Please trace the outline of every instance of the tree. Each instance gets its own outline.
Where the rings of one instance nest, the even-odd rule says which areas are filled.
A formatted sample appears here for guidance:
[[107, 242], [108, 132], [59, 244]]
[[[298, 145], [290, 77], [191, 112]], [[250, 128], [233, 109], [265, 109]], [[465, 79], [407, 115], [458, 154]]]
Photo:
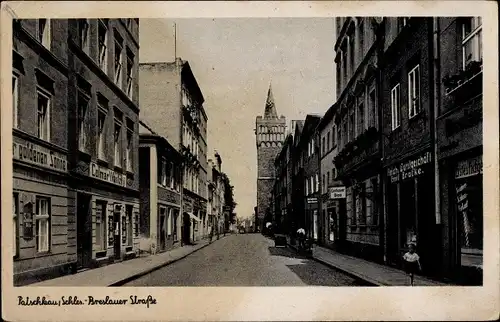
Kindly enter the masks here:
[[237, 204], [234, 200], [234, 186], [232, 186], [229, 177], [224, 173], [221, 174], [224, 185], [224, 194], [225, 206], [229, 208], [229, 215], [230, 213], [229, 221], [234, 224], [236, 220], [236, 215], [234, 212], [234, 210]]

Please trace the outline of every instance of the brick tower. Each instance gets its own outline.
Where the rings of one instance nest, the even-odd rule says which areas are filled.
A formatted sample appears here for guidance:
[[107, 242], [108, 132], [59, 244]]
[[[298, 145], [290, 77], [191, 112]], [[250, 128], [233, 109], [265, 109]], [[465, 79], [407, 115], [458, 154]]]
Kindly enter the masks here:
[[256, 116], [256, 127], [255, 132], [256, 136], [257, 156], [257, 196], [256, 219], [255, 227], [259, 227], [262, 231], [264, 224], [264, 218], [267, 211], [272, 212], [270, 201], [275, 177], [274, 164], [275, 158], [280, 151], [285, 138], [286, 120], [284, 116], [278, 117], [273, 97], [271, 85], [270, 84], [268, 91], [264, 114], [264, 116]]

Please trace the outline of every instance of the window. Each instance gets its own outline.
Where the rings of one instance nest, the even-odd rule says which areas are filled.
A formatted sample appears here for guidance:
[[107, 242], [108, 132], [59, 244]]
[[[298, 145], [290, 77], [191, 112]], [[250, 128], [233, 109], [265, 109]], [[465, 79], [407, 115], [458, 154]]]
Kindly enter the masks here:
[[51, 28], [50, 19], [38, 19], [38, 39], [42, 44], [45, 47], [50, 50], [51, 40]]
[[126, 205], [125, 209], [126, 209], [127, 230], [127, 241], [126, 245], [131, 246], [133, 245], [133, 209], [132, 205]]
[[408, 98], [409, 114], [409, 118], [416, 116], [420, 111], [420, 82], [419, 65], [416, 65], [408, 74]]
[[174, 164], [172, 163], [170, 163], [170, 167], [169, 169], [170, 173], [169, 176], [170, 180], [169, 184], [171, 189], [174, 189], [174, 184], [175, 180], [174, 175]]
[[326, 185], [329, 185], [330, 183], [330, 171], [328, 171], [327, 174], [327, 178]]
[[479, 17], [474, 17], [470, 18], [464, 18], [462, 24], [462, 41], [463, 63], [463, 69], [465, 69], [469, 63], [475, 61], [482, 62], [482, 19]]
[[306, 196], [309, 195], [309, 178], [306, 178], [305, 183]]
[[106, 74], [107, 72], [107, 50], [108, 52], [107, 45], [107, 28], [106, 24], [103, 20], [99, 19], [98, 26], [98, 46], [99, 51], [98, 53], [99, 55], [98, 60], [99, 66]]
[[348, 125], [347, 120], [344, 120], [343, 123], [342, 141], [342, 147], [344, 147], [347, 143], [349, 138], [348, 137]]
[[337, 144], [335, 134], [336, 136], [336, 130], [334, 125], [332, 128], [331, 136], [332, 148], [334, 148]]
[[107, 109], [106, 109], [100, 105], [98, 107], [98, 131], [97, 146], [98, 158], [102, 160], [105, 160], [105, 128], [107, 113]]
[[361, 54], [361, 56], [364, 56], [364, 23], [363, 18], [359, 18], [358, 30], [359, 40], [359, 51]]
[[342, 60], [341, 58], [342, 64], [342, 80], [344, 84], [345, 85], [346, 85], [348, 81], [347, 77], [348, 73], [347, 68], [348, 68], [347, 63], [348, 58], [347, 53], [347, 45], [345, 42], [342, 49]]
[[319, 192], [319, 176], [317, 173], [314, 178], [315, 178], [314, 183], [315, 181], [315, 192]]
[[376, 108], [376, 93], [375, 89], [372, 89], [369, 94], [369, 127], [376, 127], [376, 119], [377, 115]]
[[365, 99], [362, 99], [358, 100], [358, 111], [357, 120], [358, 124], [357, 129], [357, 134], [358, 136], [362, 134], [365, 128], [365, 115], [364, 104], [363, 100]]
[[173, 237], [174, 241], [176, 241], [178, 240], [177, 229], [177, 224], [179, 213], [179, 211], [178, 210], [174, 210], [173, 227]]
[[36, 223], [36, 238], [37, 252], [48, 252], [50, 249], [50, 201], [48, 198], [36, 197], [36, 213], [35, 217]]
[[349, 125], [349, 131], [348, 142], [352, 141], [354, 139], [355, 133], [355, 114], [354, 107], [352, 107], [350, 108]]
[[122, 139], [121, 141], [122, 133], [122, 113], [115, 113], [119, 111], [115, 110], [114, 131], [114, 165], [120, 167], [122, 166]]
[[400, 126], [401, 119], [400, 112], [400, 85], [398, 84], [392, 88], [391, 93], [391, 106], [392, 126], [392, 130], [394, 130]]
[[359, 203], [358, 196], [358, 195], [355, 189], [353, 187], [352, 189], [352, 204], [351, 208], [349, 212], [351, 219], [351, 226], [356, 226], [357, 224], [357, 204]]
[[166, 186], [167, 182], [166, 172], [166, 168], [167, 166], [165, 158], [162, 158], [161, 165], [161, 184], [162, 186]]
[[348, 37], [349, 47], [349, 60], [350, 66], [351, 76], [354, 74], [355, 70], [355, 41], [354, 32]]
[[96, 237], [96, 250], [105, 250], [106, 248], [105, 244], [106, 238], [106, 202], [102, 201], [96, 201], [96, 229], [95, 227], [96, 233], [95, 231]]
[[128, 96], [132, 99], [133, 95], [133, 77], [134, 59], [134, 55], [131, 50], [127, 47], [127, 64], [126, 68], [127, 84], [127, 89], [126, 91]]
[[327, 148], [327, 152], [330, 151], [330, 133], [329, 131], [326, 138], [327, 140], [327, 145], [326, 143]]
[[342, 135], [341, 126], [339, 126], [341, 125], [337, 126], [337, 144], [340, 150], [341, 147], [341, 145]]
[[79, 42], [80, 47], [84, 52], [89, 53], [89, 42], [88, 38], [89, 32], [89, 23], [87, 19], [78, 19]]
[[18, 75], [12, 75], [12, 94], [13, 104], [12, 108], [13, 116], [13, 128], [18, 128], [18, 123], [19, 115], [18, 117], [19, 93], [19, 80], [17, 76]]
[[357, 201], [357, 216], [359, 219], [359, 224], [364, 225], [366, 224], [366, 199], [365, 195], [366, 187], [365, 182], [362, 182], [358, 192], [356, 196], [358, 200]]
[[115, 36], [114, 57], [114, 73], [115, 71], [114, 80], [115, 84], [120, 88], [122, 88], [122, 51], [123, 49], [121, 37], [116, 33], [115, 32]]
[[19, 230], [18, 226], [19, 214], [19, 205], [18, 194], [14, 192], [13, 197], [13, 208], [12, 212], [13, 216], [13, 255], [15, 258], [18, 254], [18, 242]]
[[126, 156], [126, 170], [129, 172], [133, 172], [133, 125], [134, 125], [132, 120], [131, 119], [127, 119], [127, 129]]
[[49, 96], [45, 94], [38, 90], [37, 107], [37, 134], [38, 138], [46, 141], [50, 141], [50, 100]]
[[322, 140], [322, 155], [325, 155], [326, 146], [325, 145], [325, 137], [323, 137]]
[[325, 192], [326, 190], [325, 174], [323, 174], [322, 179], [322, 192]]
[[78, 93], [78, 145], [81, 152], [86, 150], [87, 139], [86, 124], [86, 119], [88, 108], [90, 97], [80, 91]]

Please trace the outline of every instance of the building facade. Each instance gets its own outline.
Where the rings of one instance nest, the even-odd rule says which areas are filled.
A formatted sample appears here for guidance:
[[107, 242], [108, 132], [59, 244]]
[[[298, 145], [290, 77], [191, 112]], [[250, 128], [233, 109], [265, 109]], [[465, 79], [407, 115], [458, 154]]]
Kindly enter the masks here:
[[[339, 94], [335, 118], [336, 142], [338, 152], [334, 159], [334, 163], [337, 170], [336, 177], [346, 188], [345, 210], [341, 210], [340, 218], [345, 212], [347, 219], [340, 228], [343, 235], [345, 230], [345, 251], [372, 260], [383, 261], [383, 255], [380, 214], [382, 209], [381, 198], [381, 180], [380, 176], [381, 168], [381, 152], [378, 105], [377, 98], [379, 80], [378, 65], [379, 67], [378, 50], [379, 38], [377, 37], [378, 23], [375, 19], [368, 17], [337, 18], [339, 34], [335, 45], [336, 54], [337, 82], [337, 90]], [[329, 148], [327, 136], [326, 148]]]
[[271, 85], [268, 91], [264, 114], [265, 115], [256, 117], [256, 126], [255, 130], [257, 153], [257, 215], [258, 222], [255, 223], [262, 229], [265, 225], [264, 218], [271, 220], [272, 216], [272, 212], [271, 203], [275, 178], [274, 169], [274, 162], [276, 157], [280, 151], [285, 137], [286, 120], [284, 116], [278, 117], [272, 92]]
[[275, 166], [276, 180], [275, 182], [273, 199], [275, 203], [273, 221], [275, 225], [274, 232], [284, 233], [288, 233], [290, 229], [290, 220], [289, 216], [292, 211], [291, 189], [292, 185], [291, 166], [292, 168], [292, 158], [293, 136], [289, 133], [285, 140], [282, 148], [275, 160]]
[[299, 139], [298, 150], [301, 156], [302, 160], [304, 195], [302, 195], [304, 208], [298, 211], [303, 214], [303, 219], [299, 221], [303, 223], [303, 227], [306, 232], [306, 236], [317, 242], [320, 234], [319, 219], [319, 188], [320, 184], [319, 175], [319, 145], [317, 141], [316, 129], [321, 117], [316, 115], [308, 114], [305, 119], [304, 126]]
[[141, 121], [140, 126], [139, 164], [140, 184], [140, 224], [141, 250], [153, 254], [175, 248], [180, 246], [181, 226], [181, 191], [182, 187], [181, 174], [183, 160], [180, 153], [171, 146], [165, 138], [159, 136], [149, 127]]
[[68, 160], [68, 138], [66, 134], [69, 128], [67, 103], [68, 99], [68, 55], [67, 48], [68, 20], [34, 19], [30, 20], [13, 20], [13, 69], [12, 80], [13, 108], [13, 231], [14, 283], [18, 285], [61, 274], [74, 270], [77, 260], [76, 233], [75, 215], [68, 213], [74, 202], [68, 194], [69, 169]]
[[385, 18], [383, 24], [385, 39], [384, 38], [382, 77], [383, 137], [385, 184], [386, 230], [386, 254], [388, 264], [400, 266], [402, 254], [406, 251], [410, 243], [416, 244], [421, 260], [424, 275], [433, 275], [440, 263], [440, 228], [435, 215], [435, 176], [433, 140], [434, 130], [434, 92], [432, 74], [432, 19], [416, 17], [414, 18]]
[[291, 149], [292, 153], [292, 211], [290, 223], [291, 227], [290, 238], [290, 243], [293, 245], [296, 241], [296, 231], [300, 228], [305, 228], [305, 215], [304, 211], [305, 207], [305, 200], [304, 196], [305, 192], [304, 167], [304, 157], [300, 142], [301, 135], [304, 127], [304, 120], [297, 120], [296, 122], [292, 122], [295, 126], [293, 130], [293, 145]]
[[204, 98], [188, 62], [177, 57], [176, 62], [148, 63], [141, 63], [140, 68], [141, 96], [141, 105], [144, 111], [143, 116], [144, 120], [153, 127], [158, 134], [168, 139], [172, 146], [180, 152], [184, 159], [183, 171], [182, 214], [182, 236], [184, 243], [188, 244], [201, 238], [206, 230], [208, 218], [206, 214], [208, 193], [207, 188], [207, 126], [208, 118], [203, 106]]
[[[335, 121], [335, 114], [337, 110], [337, 105], [332, 105], [326, 112], [318, 125], [317, 129], [320, 146], [319, 152], [320, 182], [320, 191], [319, 206], [321, 215], [320, 220], [321, 233], [318, 241], [325, 246], [337, 249], [341, 241], [345, 241], [345, 233], [346, 225], [345, 218], [346, 214], [344, 209], [340, 211], [343, 206], [345, 209], [345, 187], [342, 182], [336, 180], [336, 169], [334, 164], [334, 160], [338, 153], [338, 146], [337, 137], [338, 133]], [[340, 230], [340, 226], [344, 230], [342, 235]], [[334, 188], [336, 193], [332, 194]], [[339, 216], [342, 212], [342, 218]]]
[[78, 268], [86, 268], [134, 257], [139, 249], [139, 174], [138, 155], [139, 135], [138, 131], [139, 113], [138, 78], [139, 27], [138, 19], [71, 19], [68, 23], [69, 32], [68, 47], [72, 58], [69, 65], [70, 73], [68, 88], [68, 128], [69, 161], [71, 177], [69, 194], [74, 203], [68, 210], [68, 216], [76, 216]]
[[439, 165], [440, 208], [443, 240], [443, 256], [442, 267], [446, 276], [457, 280], [462, 284], [482, 285], [483, 253], [483, 211], [482, 202], [483, 198], [482, 157], [483, 140], [482, 131], [482, 107], [483, 103], [482, 86], [483, 81], [482, 50], [482, 22], [480, 17], [434, 18], [434, 28], [437, 32], [433, 42], [437, 49], [439, 66], [436, 70], [436, 82], [443, 85], [436, 88], [439, 106], [436, 122], [437, 154]]
[[214, 227], [214, 232], [218, 235], [224, 232], [224, 207], [225, 203], [224, 192], [224, 184], [222, 174], [222, 159], [217, 152], [214, 154], [215, 160], [209, 159], [208, 163], [209, 165], [209, 176], [210, 180], [208, 181], [209, 197], [209, 203], [208, 203], [211, 207], [210, 211], [211, 215], [211, 219], [209, 221], [209, 225]]

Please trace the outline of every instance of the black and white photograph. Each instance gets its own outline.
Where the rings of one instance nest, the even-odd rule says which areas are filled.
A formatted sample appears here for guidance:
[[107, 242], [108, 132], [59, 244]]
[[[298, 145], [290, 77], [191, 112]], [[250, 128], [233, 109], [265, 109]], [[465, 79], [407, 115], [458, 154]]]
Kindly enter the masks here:
[[[2, 99], [2, 279], [12, 292], [9, 310], [28, 313], [31, 319], [49, 318], [74, 319], [87, 313], [102, 319], [229, 320], [436, 319], [491, 318], [498, 315], [498, 203], [498, 88], [498, 40], [488, 41], [497, 31], [494, 3], [480, 2], [473, 11], [466, 9], [473, 3], [445, 1], [443, 8], [456, 6], [458, 13], [433, 13], [423, 6], [397, 5], [401, 13], [386, 10], [395, 4], [379, 2], [384, 9], [370, 11], [353, 4], [298, 2], [287, 7], [306, 10], [290, 17], [285, 3], [205, 3], [205, 13], [193, 3], [172, 4], [171, 10], [148, 3], [111, 4], [87, 14], [74, 12], [85, 7], [84, 2], [66, 2], [60, 9], [54, 4], [39, 14], [25, 3], [7, 1], [2, 6], [2, 30], [11, 30], [6, 37], [2, 31]], [[357, 311], [349, 300], [361, 293], [364, 306], [381, 312]], [[485, 300], [475, 313], [470, 305], [473, 293]], [[439, 306], [424, 295], [429, 294], [445, 302], [438, 314]]]

